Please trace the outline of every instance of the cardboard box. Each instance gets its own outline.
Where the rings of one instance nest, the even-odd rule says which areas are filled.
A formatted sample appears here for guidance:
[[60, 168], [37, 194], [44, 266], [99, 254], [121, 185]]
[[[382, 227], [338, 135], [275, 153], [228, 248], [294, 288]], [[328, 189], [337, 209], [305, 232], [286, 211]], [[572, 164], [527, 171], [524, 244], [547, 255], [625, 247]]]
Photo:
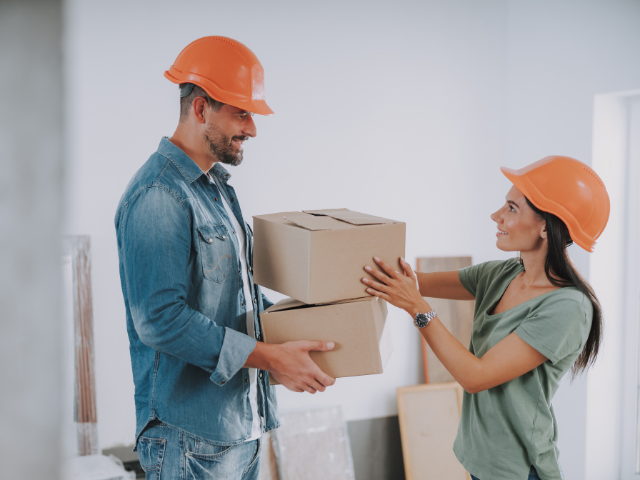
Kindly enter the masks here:
[[258, 284], [308, 304], [326, 303], [366, 296], [365, 286], [360, 280], [368, 275], [362, 268], [367, 265], [377, 268], [371, 257], [378, 256], [400, 270], [399, 257], [405, 256], [406, 223], [351, 211], [347, 209], [334, 209], [299, 212], [287, 212], [254, 216], [254, 281]]
[[[334, 378], [383, 373], [385, 365], [393, 350], [390, 329], [386, 328], [387, 306], [384, 300], [372, 296], [334, 303], [321, 305], [308, 305], [293, 299], [284, 299], [260, 314], [264, 343], [277, 344], [300, 340], [315, 340], [332, 341], [336, 344], [333, 350], [325, 352], [310, 352], [311, 358], [323, 371]], [[278, 384], [271, 375], [271, 384]]]

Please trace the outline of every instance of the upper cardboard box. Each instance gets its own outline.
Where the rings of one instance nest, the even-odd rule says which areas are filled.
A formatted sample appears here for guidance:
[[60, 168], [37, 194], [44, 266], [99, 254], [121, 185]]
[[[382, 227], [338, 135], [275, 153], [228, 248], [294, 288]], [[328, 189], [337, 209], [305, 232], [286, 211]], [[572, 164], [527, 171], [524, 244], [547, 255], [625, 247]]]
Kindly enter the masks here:
[[346, 209], [296, 211], [254, 216], [254, 281], [258, 284], [289, 296], [308, 304], [326, 303], [366, 296], [365, 285], [360, 281], [364, 277], [371, 277], [362, 269], [366, 264], [375, 267], [372, 257], [377, 256], [392, 264], [397, 271], [402, 270], [398, 260], [405, 255], [406, 223], [351, 211]]

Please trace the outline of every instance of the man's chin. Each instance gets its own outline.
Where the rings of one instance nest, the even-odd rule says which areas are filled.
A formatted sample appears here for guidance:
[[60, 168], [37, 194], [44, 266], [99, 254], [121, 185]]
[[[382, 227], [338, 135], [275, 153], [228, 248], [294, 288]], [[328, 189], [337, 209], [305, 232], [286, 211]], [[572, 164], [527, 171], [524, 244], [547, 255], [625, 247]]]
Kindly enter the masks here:
[[226, 156], [222, 159], [222, 163], [232, 166], [238, 166], [242, 163], [243, 159], [242, 151], [237, 155], [230, 155]]

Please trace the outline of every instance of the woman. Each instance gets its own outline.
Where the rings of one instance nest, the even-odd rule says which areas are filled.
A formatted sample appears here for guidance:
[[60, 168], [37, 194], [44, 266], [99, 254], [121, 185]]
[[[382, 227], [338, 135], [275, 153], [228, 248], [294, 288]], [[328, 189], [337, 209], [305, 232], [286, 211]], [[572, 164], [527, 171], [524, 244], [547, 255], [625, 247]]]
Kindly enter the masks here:
[[[506, 204], [491, 216], [498, 228], [496, 245], [502, 251], [520, 251], [520, 258], [503, 261], [491, 261], [455, 272], [417, 273], [401, 258], [404, 274], [398, 273], [388, 263], [374, 259], [386, 274], [370, 267], [364, 267], [377, 280], [363, 279], [369, 293], [384, 299], [408, 312], [437, 357], [465, 390], [461, 419], [453, 450], [474, 480], [563, 479], [558, 460], [557, 427], [551, 402], [562, 377], [571, 368], [573, 376], [586, 369], [596, 358], [601, 340], [602, 316], [600, 305], [592, 289], [573, 266], [566, 249], [574, 242], [590, 252], [603, 230], [609, 217], [609, 199], [603, 183], [588, 166], [572, 158], [551, 155], [520, 170], [501, 169], [513, 184], [506, 197]], [[469, 351], [449, 333], [423, 297], [475, 301], [475, 311]]]

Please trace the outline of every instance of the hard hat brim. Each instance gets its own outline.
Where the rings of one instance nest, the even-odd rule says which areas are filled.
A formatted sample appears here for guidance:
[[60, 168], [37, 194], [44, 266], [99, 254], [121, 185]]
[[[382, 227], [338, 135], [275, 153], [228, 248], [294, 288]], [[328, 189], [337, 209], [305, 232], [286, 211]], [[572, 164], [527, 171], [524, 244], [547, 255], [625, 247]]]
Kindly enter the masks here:
[[268, 106], [264, 100], [260, 99], [241, 98], [237, 96], [234, 98], [223, 98], [224, 96], [215, 92], [215, 86], [210, 82], [193, 75], [187, 75], [186, 78], [179, 78], [173, 75], [169, 69], [163, 73], [165, 77], [174, 84], [191, 83], [197, 85], [206, 91], [209, 96], [215, 100], [257, 114], [267, 116], [274, 114], [273, 110]]

